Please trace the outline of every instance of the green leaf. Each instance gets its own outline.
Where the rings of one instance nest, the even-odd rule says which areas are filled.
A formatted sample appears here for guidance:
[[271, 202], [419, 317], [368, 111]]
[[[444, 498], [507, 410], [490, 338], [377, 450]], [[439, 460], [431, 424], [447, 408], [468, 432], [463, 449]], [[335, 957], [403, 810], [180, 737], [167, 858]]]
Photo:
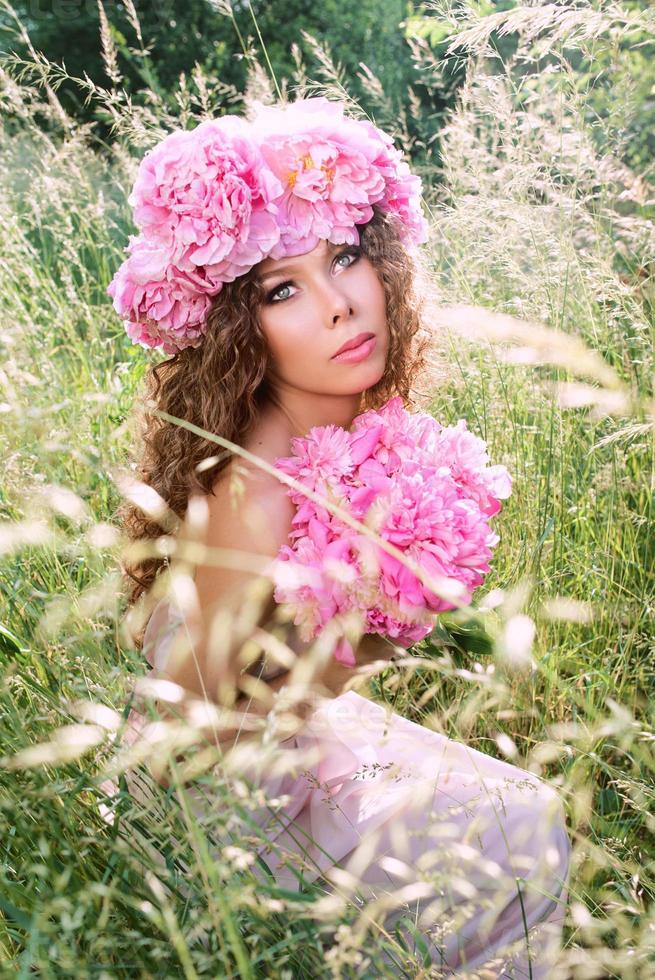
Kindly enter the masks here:
[[24, 647], [16, 635], [0, 622], [0, 652], [9, 656], [13, 656], [17, 654], [25, 654], [29, 653], [29, 648]]

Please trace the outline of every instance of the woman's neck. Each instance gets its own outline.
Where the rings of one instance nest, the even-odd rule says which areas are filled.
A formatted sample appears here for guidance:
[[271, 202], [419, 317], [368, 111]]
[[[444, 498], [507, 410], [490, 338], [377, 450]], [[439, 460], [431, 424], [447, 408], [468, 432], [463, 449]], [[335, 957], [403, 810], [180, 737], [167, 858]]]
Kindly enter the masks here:
[[361, 410], [362, 394], [346, 395], [308, 395], [304, 392], [286, 391], [279, 394], [265, 406], [263, 413], [278, 425], [285, 428], [289, 438], [306, 435], [313, 426], [337, 425], [349, 430], [353, 420]]

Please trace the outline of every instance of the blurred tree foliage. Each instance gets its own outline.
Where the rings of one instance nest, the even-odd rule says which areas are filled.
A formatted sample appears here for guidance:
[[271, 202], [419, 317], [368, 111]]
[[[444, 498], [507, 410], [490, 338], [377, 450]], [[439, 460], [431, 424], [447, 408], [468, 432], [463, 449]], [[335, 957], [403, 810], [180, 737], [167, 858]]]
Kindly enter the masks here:
[[[221, 105], [227, 112], [245, 90], [248, 60], [244, 50], [251, 48], [261, 66], [269, 60], [278, 85], [292, 85], [297, 66], [292, 46], [296, 44], [308, 79], [325, 80], [321, 59], [306, 34], [311, 35], [329, 53], [349, 91], [380, 125], [401, 124], [420, 154], [426, 122], [432, 135], [450, 104], [462, 70], [445, 64], [438, 78], [422, 70], [421, 60], [431, 54], [418, 39], [424, 8], [411, 0], [360, 0], [356, 5], [345, 5], [335, 0], [236, 0], [231, 4], [226, 0], [133, 0], [141, 31], [143, 46], [129, 15], [129, 3], [103, 0], [102, 6], [117, 55], [120, 84], [131, 95], [148, 87], [172, 102], [182, 72], [189, 77], [197, 64], [210, 79], [216, 80], [223, 96]], [[12, 6], [36, 49], [51, 62], [65, 65], [67, 73], [105, 87], [111, 85], [102, 56], [100, 4], [95, 0], [13, 0]], [[85, 101], [85, 92], [67, 80], [56, 91], [66, 111], [85, 123], [95, 118], [95, 104]], [[0, 48], [24, 57], [28, 50], [8, 9], [0, 5]], [[413, 89], [412, 105], [408, 104], [408, 90]]]
[[[623, 160], [638, 172], [652, 167], [655, 153], [655, 39], [652, 34], [642, 32], [628, 40], [618, 36], [612, 46], [593, 50], [592, 56], [584, 59], [577, 66], [580, 88], [587, 87], [591, 94], [590, 102], [611, 139], [623, 143]], [[628, 11], [648, 10], [653, 7], [653, 0], [623, 0], [622, 6]]]
[[[331, 59], [344, 86], [380, 126], [401, 133], [417, 167], [439, 164], [438, 133], [465, 73], [466, 57], [447, 57], [457, 21], [470, 16], [480, 18], [526, 5], [524, 0], [363, 0], [352, 6], [333, 0], [180, 0], [22, 0], [13, 0], [12, 6], [34, 45], [51, 62], [64, 64], [70, 76], [89, 79], [101, 87], [111, 86], [101, 46], [102, 10], [116, 51], [119, 83], [131, 97], [153, 90], [175, 111], [182, 74], [188, 79], [197, 67], [214, 83], [213, 104], [222, 111], [238, 111], [248, 74], [248, 50], [261, 66], [269, 64], [278, 86], [292, 92], [300, 56], [305, 77], [324, 83], [329, 73], [311, 38], [315, 39]], [[570, 50], [570, 61], [590, 106], [607, 133], [623, 136], [625, 161], [640, 170], [651, 163], [655, 149], [655, 61], [652, 57], [652, 37], [632, 40], [626, 53], [624, 38], [617, 41], [615, 65], [610, 44], [584, 51]], [[56, 91], [66, 110], [81, 122], [96, 121], [101, 138], [110, 137], [109, 122], [80, 87], [66, 79]], [[24, 57], [28, 52], [6, 0], [0, 0], [0, 48]], [[511, 58], [518, 38], [511, 34], [491, 37], [491, 48], [503, 59]], [[653, 0], [623, 0], [617, 5], [627, 12], [647, 9]], [[557, 0], [559, 7], [577, 8], [580, 0]], [[141, 29], [139, 39], [129, 9], [135, 10]], [[589, 5], [602, 8], [606, 0], [589, 0]]]

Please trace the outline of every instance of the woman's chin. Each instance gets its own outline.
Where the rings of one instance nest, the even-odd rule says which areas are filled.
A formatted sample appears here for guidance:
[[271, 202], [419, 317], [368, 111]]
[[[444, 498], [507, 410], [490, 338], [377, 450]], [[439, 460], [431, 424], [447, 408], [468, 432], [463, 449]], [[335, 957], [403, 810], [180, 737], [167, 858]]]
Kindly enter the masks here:
[[384, 375], [386, 364], [363, 364], [356, 367], [359, 369], [352, 371], [352, 375], [343, 378], [338, 386], [344, 394], [360, 394], [378, 384]]
[[362, 392], [374, 387], [381, 381], [385, 374], [385, 366], [382, 366], [379, 370], [372, 372], [370, 376], [366, 381], [364, 385], [361, 389]]

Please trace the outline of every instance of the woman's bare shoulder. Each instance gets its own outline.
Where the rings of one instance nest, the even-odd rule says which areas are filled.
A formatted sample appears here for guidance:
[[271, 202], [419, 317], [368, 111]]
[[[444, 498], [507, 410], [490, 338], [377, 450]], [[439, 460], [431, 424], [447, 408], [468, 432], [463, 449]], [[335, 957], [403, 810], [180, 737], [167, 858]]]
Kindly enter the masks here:
[[211, 538], [248, 540], [253, 546], [252, 550], [262, 553], [277, 553], [281, 544], [286, 543], [294, 513], [294, 506], [289, 498], [286, 485], [275, 475], [275, 460], [290, 453], [290, 440], [274, 416], [263, 414], [244, 442], [243, 447], [252, 459], [234, 455], [216, 480], [208, 499], [210, 531]]
[[281, 546], [287, 543], [294, 511], [282, 485], [272, 476], [269, 482], [261, 479], [254, 481], [248, 480], [237, 470], [227, 468], [216, 481], [211, 492], [200, 499], [200, 508], [196, 511], [195, 528], [185, 522], [184, 533], [205, 546], [203, 557], [194, 566], [194, 581], [199, 608], [205, 612], [221, 605], [239, 604], [252, 581], [270, 575], [270, 563], [277, 555]]
[[232, 461], [214, 484], [207, 498], [208, 514], [208, 534], [209, 544], [228, 546], [236, 543], [242, 547], [247, 543], [258, 553], [277, 553], [281, 544], [286, 543], [295, 509], [288, 496], [286, 487], [273, 475], [252, 464]]

